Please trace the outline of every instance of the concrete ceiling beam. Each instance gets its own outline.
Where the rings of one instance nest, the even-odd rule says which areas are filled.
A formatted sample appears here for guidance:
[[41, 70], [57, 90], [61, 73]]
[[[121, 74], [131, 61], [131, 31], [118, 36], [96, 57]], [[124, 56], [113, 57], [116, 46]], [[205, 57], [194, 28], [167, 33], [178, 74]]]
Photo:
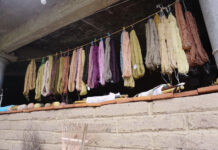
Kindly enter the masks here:
[[30, 20], [19, 27], [16, 28], [9, 33], [2, 37], [1, 36], [0, 43], [0, 52], [4, 52], [8, 53], [13, 51], [25, 45], [43, 37], [63, 27], [88, 16], [91, 15], [97, 11], [109, 6], [119, 1], [120, 0], [62, 0], [61, 2], [56, 5], [52, 8], [45, 11], [45, 13], [39, 15], [34, 17]]

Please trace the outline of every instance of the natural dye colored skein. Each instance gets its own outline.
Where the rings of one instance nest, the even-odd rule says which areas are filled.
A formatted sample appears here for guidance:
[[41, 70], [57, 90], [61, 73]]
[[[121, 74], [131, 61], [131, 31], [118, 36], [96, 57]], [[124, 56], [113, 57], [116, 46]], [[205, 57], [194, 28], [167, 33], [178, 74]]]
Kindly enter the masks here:
[[112, 76], [111, 70], [110, 68], [111, 52], [110, 41], [110, 37], [107, 37], [105, 40], [105, 48], [104, 63], [104, 74], [105, 82], [109, 82], [111, 80]]
[[153, 70], [153, 71], [158, 69], [159, 68], [161, 64], [160, 49], [159, 40], [157, 30], [153, 19], [149, 19], [145, 26], [146, 26], [146, 46], [147, 50], [146, 52], [145, 63], [147, 68]]
[[76, 52], [77, 54], [76, 50], [74, 50], [72, 55], [70, 67], [69, 79], [68, 84], [68, 89], [71, 93], [72, 92], [75, 90], [75, 84], [74, 80], [76, 71], [75, 69], [76, 57]]
[[56, 58], [53, 64], [51, 76], [51, 84], [50, 88], [51, 90], [51, 94], [55, 95], [58, 94], [57, 90], [57, 86], [59, 75], [59, 69], [60, 61], [59, 57], [56, 57]]
[[84, 67], [83, 80], [84, 84], [87, 84], [88, 78], [88, 72], [89, 68], [88, 70], [89, 66], [89, 58], [90, 48], [91, 47], [87, 46], [85, 48], [85, 62]]
[[77, 91], [81, 91], [82, 85], [82, 79], [83, 71], [84, 61], [81, 59], [83, 59], [82, 55], [84, 54], [84, 51], [81, 47], [79, 50], [78, 64], [77, 71], [76, 85], [76, 89]]
[[192, 45], [190, 37], [191, 36], [189, 30], [188, 32], [187, 26], [183, 13], [182, 8], [180, 2], [176, 2], [175, 5], [175, 11], [177, 23], [179, 29], [180, 35], [182, 42], [182, 46], [184, 50], [190, 50]]
[[[81, 85], [81, 89], [80, 94], [82, 96], [87, 95], [87, 91], [86, 86], [81, 77], [80, 81]], [[81, 60], [82, 64], [81, 73], [83, 76], [85, 62], [85, 52], [82, 48], [82, 62]]]
[[132, 74], [134, 79], [138, 79], [144, 76], [145, 72], [145, 68], [143, 62], [142, 56], [141, 49], [137, 36], [135, 30], [132, 30], [130, 33], [130, 40], [131, 54], [131, 58], [132, 70]]
[[125, 87], [129, 87], [133, 88], [135, 85], [134, 79], [133, 79], [132, 75], [131, 58], [131, 50], [130, 45], [129, 34], [128, 32], [124, 30], [122, 33], [122, 40], [121, 44], [122, 42], [121, 48], [122, 54], [121, 52], [122, 56], [121, 56], [123, 67], [123, 71], [124, 85]]
[[99, 79], [99, 65], [98, 60], [99, 56], [98, 58], [99, 53], [97, 44], [95, 44], [93, 50], [93, 78], [94, 88], [97, 88], [98, 87]]
[[123, 32], [121, 33], [120, 42], [120, 64], [121, 72], [123, 75], [123, 60], [122, 51], [123, 37]]
[[113, 39], [111, 39], [110, 42], [110, 50], [111, 48], [110, 53], [110, 68], [112, 76], [111, 81], [111, 82], [116, 83], [118, 83], [120, 80], [120, 74], [119, 67], [118, 65], [116, 52], [115, 47], [115, 43]]
[[43, 78], [42, 80], [43, 77], [45, 64], [41, 64], [41, 66], [39, 68], [37, 75], [36, 83], [35, 94], [35, 98], [36, 100], [40, 100], [41, 98], [41, 92], [42, 84], [43, 80], [42, 82]]
[[26, 98], [29, 99], [28, 97], [29, 95], [29, 91], [34, 89], [35, 88], [36, 76], [36, 64], [34, 59], [33, 58], [27, 68], [27, 70], [25, 76], [24, 89], [23, 93]]
[[61, 57], [60, 60], [59, 68], [59, 72], [57, 86], [57, 92], [60, 94], [64, 93], [63, 92], [63, 86], [62, 82], [63, 78], [64, 62], [64, 57]]
[[65, 56], [64, 60], [64, 64], [63, 75], [62, 79], [63, 93], [66, 94], [67, 94], [68, 84], [69, 69], [69, 63], [70, 57], [69, 56]]
[[209, 61], [209, 58], [201, 42], [200, 35], [199, 37], [198, 29], [195, 19], [192, 14], [192, 13], [188, 11], [186, 12], [185, 13], [187, 23], [190, 28], [194, 41], [195, 44], [197, 48], [197, 57], [200, 58], [200, 63], [198, 60], [198, 64], [200, 65], [204, 65], [203, 64]]
[[[172, 34], [174, 34], [172, 28], [170, 26], [170, 20], [166, 18], [165, 20], [164, 18], [165, 30], [165, 36], [167, 40], [166, 42], [167, 44], [167, 51], [170, 64], [170, 66], [173, 70], [177, 69], [177, 63], [176, 52], [173, 46], [173, 38]], [[171, 13], [170, 15], [172, 15]]]
[[93, 77], [93, 66], [94, 68], [93, 63], [93, 51], [94, 47], [93, 44], [90, 48], [89, 58], [89, 62], [88, 75], [88, 87], [90, 88], [94, 88]]
[[184, 51], [182, 47], [182, 41], [180, 36], [179, 31], [175, 17], [174, 17], [171, 12], [171, 14], [169, 16], [169, 26], [171, 31], [172, 41], [173, 48], [176, 53], [176, 58], [177, 62], [178, 72], [181, 74], [187, 74], [189, 70], [189, 65], [187, 59], [187, 58]]
[[130, 46], [129, 33], [127, 31], [123, 31], [122, 35], [123, 34], [122, 48], [123, 68], [123, 75], [121, 75], [125, 78], [126, 77], [130, 77], [132, 76], [131, 61], [131, 50]]
[[161, 17], [161, 21], [158, 25], [158, 34], [160, 43], [160, 47], [161, 61], [161, 72], [164, 74], [172, 74], [173, 71], [171, 67], [168, 55], [167, 44], [166, 46], [167, 42], [166, 44], [167, 38], [165, 32], [166, 32], [165, 27], [166, 17], [164, 16]]
[[161, 22], [160, 17], [157, 13], [154, 18], [155, 25], [158, 32], [158, 26], [160, 22]]
[[48, 83], [50, 73], [49, 75], [49, 60], [47, 60], [45, 64], [44, 69], [43, 79], [41, 93], [43, 97], [44, 95], [44, 97], [48, 95], [49, 93], [49, 88], [48, 90], [49, 87], [47, 83]]
[[102, 38], [101, 41], [99, 43], [98, 55], [98, 59], [99, 73], [99, 81], [101, 85], [105, 85], [105, 82], [104, 75], [105, 74], [104, 70], [105, 72], [104, 67], [105, 62], [104, 57], [104, 43]]

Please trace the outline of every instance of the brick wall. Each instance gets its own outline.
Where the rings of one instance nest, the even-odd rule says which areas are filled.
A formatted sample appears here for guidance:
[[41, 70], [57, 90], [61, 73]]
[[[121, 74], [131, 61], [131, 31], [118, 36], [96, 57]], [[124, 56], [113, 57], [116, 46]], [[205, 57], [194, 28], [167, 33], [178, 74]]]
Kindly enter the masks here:
[[91, 108], [93, 107], [44, 111], [40, 111], [28, 113], [21, 113], [0, 115], [0, 150], [22, 150], [22, 141], [24, 131], [29, 129], [30, 125], [32, 130], [38, 131], [38, 135], [41, 142], [41, 146], [42, 150], [60, 150], [61, 148], [62, 127], [66, 121], [72, 125], [72, 134], [77, 134], [82, 132], [81, 124], [88, 123], [88, 131], [87, 136], [88, 142], [85, 146], [87, 150], [119, 150], [123, 149], [130, 150], [208, 150], [214, 150], [218, 149], [218, 93], [212, 94], [190, 97], [150, 102], [139, 102], [110, 105], [106, 105], [101, 107]]

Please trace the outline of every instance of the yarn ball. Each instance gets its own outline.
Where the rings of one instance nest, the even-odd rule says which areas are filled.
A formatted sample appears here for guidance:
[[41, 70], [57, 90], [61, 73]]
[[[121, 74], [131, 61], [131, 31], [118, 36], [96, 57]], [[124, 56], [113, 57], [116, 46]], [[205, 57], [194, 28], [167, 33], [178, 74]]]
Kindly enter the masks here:
[[29, 103], [27, 107], [29, 109], [33, 109], [34, 107], [34, 103]]
[[50, 103], [46, 103], [45, 106], [46, 107], [50, 107], [52, 105]]
[[21, 104], [23, 105], [19, 105], [17, 109], [18, 110], [26, 110], [27, 109], [27, 105], [25, 104]]

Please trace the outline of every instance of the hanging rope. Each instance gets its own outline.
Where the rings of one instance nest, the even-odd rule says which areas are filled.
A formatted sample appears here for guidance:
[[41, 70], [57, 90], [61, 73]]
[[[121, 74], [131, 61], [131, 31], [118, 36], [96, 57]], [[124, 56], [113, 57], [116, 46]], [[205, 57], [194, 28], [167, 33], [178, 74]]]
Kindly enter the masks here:
[[35, 88], [36, 74], [36, 64], [34, 59], [33, 58], [27, 68], [27, 70], [25, 76], [24, 89], [23, 93], [26, 98], [29, 99], [29, 91], [34, 89]]
[[131, 56], [132, 71], [133, 77], [134, 79], [138, 79], [144, 76], [145, 72], [145, 68], [143, 62], [142, 56], [141, 49], [136, 33], [134, 29], [130, 32], [130, 40]]

